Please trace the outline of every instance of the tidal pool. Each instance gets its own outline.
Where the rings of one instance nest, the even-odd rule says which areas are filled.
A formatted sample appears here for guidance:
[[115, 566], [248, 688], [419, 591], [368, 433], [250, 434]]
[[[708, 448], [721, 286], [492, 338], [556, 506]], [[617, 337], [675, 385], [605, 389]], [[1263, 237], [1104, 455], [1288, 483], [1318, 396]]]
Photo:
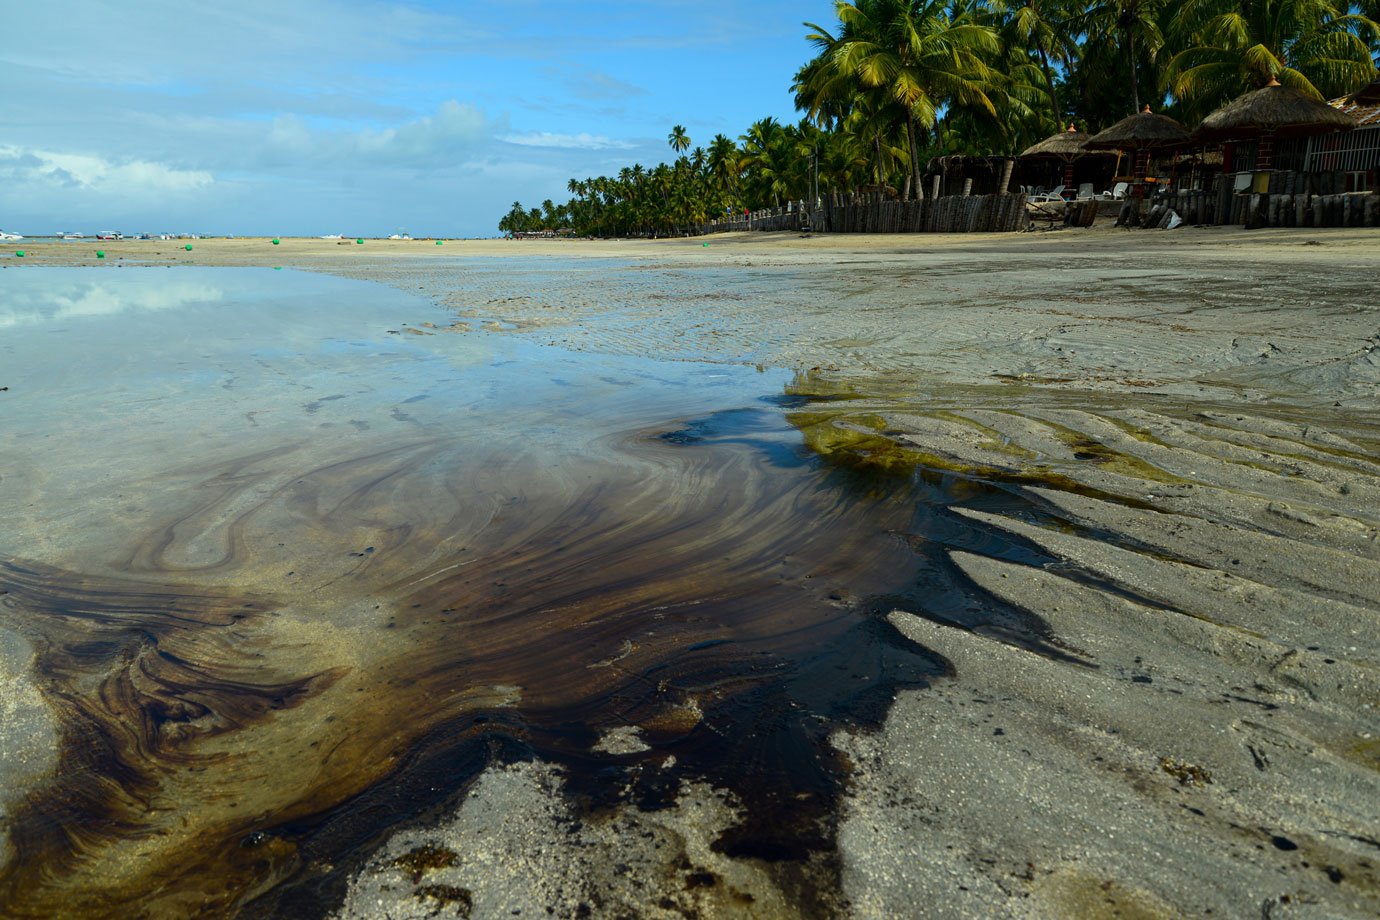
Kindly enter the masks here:
[[[956, 545], [1032, 561], [1036, 552], [944, 512], [953, 503], [1006, 511], [1023, 504], [1018, 494], [958, 478], [824, 459], [811, 451], [791, 417], [812, 404], [790, 372], [719, 363], [662, 362], [567, 352], [502, 334], [457, 330], [445, 310], [387, 287], [292, 271], [178, 268], [27, 269], [0, 274], [0, 540], [0, 679], [8, 717], [0, 727], [0, 907], [7, 916], [227, 915], [256, 902], [261, 913], [329, 912], [349, 864], [392, 827], [450, 802], [491, 758], [537, 754], [569, 765], [573, 787], [597, 802], [637, 758], [675, 755], [679, 770], [734, 790], [751, 814], [720, 843], [726, 852], [781, 864], [830, 849], [831, 804], [844, 771], [821, 742], [831, 725], [878, 719], [898, 687], [919, 685], [945, 663], [898, 638], [881, 617], [894, 608], [1019, 630], [1022, 616], [976, 596], [933, 547]], [[612, 756], [593, 750], [600, 731], [634, 725], [651, 750]], [[648, 808], [673, 787], [638, 789]]]

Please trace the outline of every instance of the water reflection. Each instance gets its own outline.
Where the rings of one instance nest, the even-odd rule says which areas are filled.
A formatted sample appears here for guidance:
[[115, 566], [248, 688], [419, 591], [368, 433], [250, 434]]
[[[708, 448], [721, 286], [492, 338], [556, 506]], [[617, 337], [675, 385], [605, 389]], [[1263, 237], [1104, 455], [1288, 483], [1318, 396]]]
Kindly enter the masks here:
[[194, 282], [173, 280], [160, 285], [131, 285], [100, 281], [69, 280], [55, 284], [31, 283], [40, 279], [22, 277], [5, 283], [5, 299], [0, 304], [0, 329], [78, 319], [110, 318], [132, 312], [159, 312], [174, 311], [192, 304], [217, 304], [225, 299], [225, 291], [219, 286], [201, 281]]

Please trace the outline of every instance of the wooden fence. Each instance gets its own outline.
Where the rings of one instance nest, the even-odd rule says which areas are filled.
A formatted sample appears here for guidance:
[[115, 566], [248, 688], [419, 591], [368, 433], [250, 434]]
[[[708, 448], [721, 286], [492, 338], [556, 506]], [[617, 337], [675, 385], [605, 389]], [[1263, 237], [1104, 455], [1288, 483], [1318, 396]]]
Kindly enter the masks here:
[[839, 194], [826, 197], [818, 208], [809, 208], [805, 202], [793, 202], [784, 207], [751, 213], [745, 217], [705, 224], [701, 232], [808, 230], [834, 233], [1009, 232], [1026, 229], [1028, 222], [1025, 196], [1019, 193], [980, 195], [960, 195], [907, 201], [893, 200], [877, 194]]
[[1117, 225], [1133, 227], [1161, 227], [1166, 225], [1172, 210], [1185, 223], [1195, 225], [1231, 225], [1249, 228], [1274, 227], [1380, 227], [1380, 196], [1374, 192], [1316, 194], [1302, 190], [1295, 184], [1271, 182], [1271, 192], [1255, 193], [1248, 190], [1237, 191], [1229, 176], [1212, 190], [1171, 190], [1146, 201], [1129, 201], [1124, 204], [1117, 219]]
[[[834, 194], [822, 200], [819, 207], [810, 208], [803, 201], [701, 226], [699, 233], [738, 231], [813, 231], [835, 233], [934, 233], [1009, 232], [1023, 230], [1037, 221], [1053, 222], [1060, 218], [1065, 226], [1092, 226], [1099, 204], [1092, 200], [1028, 207], [1023, 194], [956, 195], [907, 201], [894, 200], [878, 193]], [[1255, 194], [1253, 176], [1245, 173], [1240, 184], [1235, 173], [1213, 177], [1209, 189], [1164, 189], [1147, 198], [1128, 198], [1121, 206], [1115, 224], [1131, 228], [1166, 228], [1175, 213], [1185, 225], [1231, 225], [1249, 227], [1380, 227], [1380, 191], [1345, 192], [1342, 179], [1334, 174], [1276, 171], [1269, 175], [1268, 192]]]

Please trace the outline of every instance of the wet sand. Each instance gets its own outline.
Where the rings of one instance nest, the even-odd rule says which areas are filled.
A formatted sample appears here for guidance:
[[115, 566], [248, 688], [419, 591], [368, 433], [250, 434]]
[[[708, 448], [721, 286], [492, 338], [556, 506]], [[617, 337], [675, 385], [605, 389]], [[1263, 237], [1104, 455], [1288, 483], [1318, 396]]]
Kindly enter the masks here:
[[[922, 687], [899, 690], [876, 728], [831, 728], [830, 746], [847, 764], [842, 796], [829, 802], [814, 868], [803, 875], [787, 860], [724, 845], [733, 827], [754, 821], [750, 805], [716, 782], [671, 773], [654, 809], [638, 799], [659, 768], [644, 758], [609, 799], [594, 798], [562, 764], [498, 757], [466, 794], [383, 842], [354, 868], [341, 916], [526, 913], [739, 916], [1373, 916], [1380, 908], [1380, 535], [1380, 303], [1380, 240], [1374, 231], [1182, 230], [1173, 232], [1065, 231], [1005, 237], [812, 237], [781, 235], [638, 242], [433, 242], [197, 241], [191, 253], [147, 242], [108, 245], [106, 262], [285, 265], [388, 283], [451, 308], [462, 326], [577, 352], [793, 369], [801, 404], [789, 416], [812, 450], [840, 469], [945, 476], [950, 489], [991, 483], [1022, 500], [1011, 506], [954, 508], [911, 542], [963, 599], [894, 611], [889, 623], [937, 665]], [[642, 735], [611, 722], [588, 749], [636, 759]], [[95, 245], [32, 247], [24, 265], [91, 260]], [[1023, 556], [945, 531], [1002, 534]], [[249, 909], [270, 915], [290, 902], [270, 898]], [[648, 721], [630, 709], [626, 727]]]

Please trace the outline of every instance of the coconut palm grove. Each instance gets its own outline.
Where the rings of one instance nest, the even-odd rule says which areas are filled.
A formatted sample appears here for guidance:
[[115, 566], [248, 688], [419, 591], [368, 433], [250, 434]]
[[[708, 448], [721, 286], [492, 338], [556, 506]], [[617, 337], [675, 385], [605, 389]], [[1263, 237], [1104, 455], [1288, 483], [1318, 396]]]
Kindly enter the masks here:
[[748, 126], [736, 140], [722, 134], [698, 143], [678, 124], [666, 138], [675, 160], [648, 167], [630, 163], [615, 175], [569, 179], [570, 200], [527, 209], [518, 201], [497, 225], [503, 233], [554, 230], [604, 237], [676, 233], [731, 214], [838, 191], [888, 188], [904, 199], [923, 197], [921, 172], [932, 157], [954, 154], [1013, 155], [1070, 122], [1094, 133], [1148, 104], [1190, 126], [1234, 97], [1274, 80], [1322, 100], [1353, 92], [1375, 78], [1380, 46], [1380, 0], [1350, 3], [1321, 0], [926, 0], [861, 0], [835, 3], [835, 22], [802, 24], [806, 59], [791, 81], [800, 121], [789, 125], [767, 117]]

